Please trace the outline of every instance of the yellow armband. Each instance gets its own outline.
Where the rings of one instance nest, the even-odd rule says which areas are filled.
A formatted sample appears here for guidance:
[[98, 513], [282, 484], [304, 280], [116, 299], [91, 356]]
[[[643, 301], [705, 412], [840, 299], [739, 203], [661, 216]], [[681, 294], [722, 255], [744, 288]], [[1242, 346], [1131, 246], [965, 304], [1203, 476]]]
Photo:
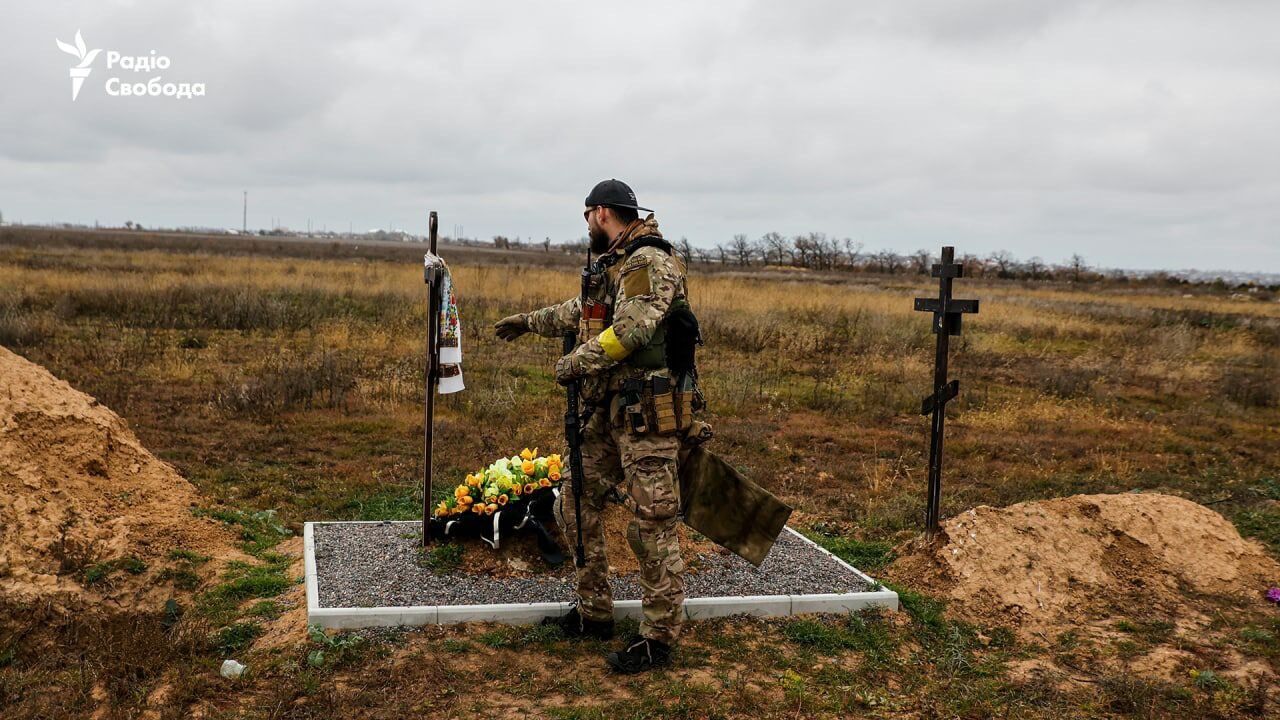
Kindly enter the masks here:
[[630, 353], [622, 344], [615, 333], [613, 327], [609, 326], [597, 337], [604, 351], [612, 360], [620, 362], [626, 358]]

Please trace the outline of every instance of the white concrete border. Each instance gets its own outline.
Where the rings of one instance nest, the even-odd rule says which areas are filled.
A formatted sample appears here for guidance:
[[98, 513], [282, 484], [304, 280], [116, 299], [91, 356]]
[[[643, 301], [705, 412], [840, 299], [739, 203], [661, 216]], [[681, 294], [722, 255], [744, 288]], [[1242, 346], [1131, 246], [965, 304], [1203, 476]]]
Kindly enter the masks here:
[[[323, 608], [319, 606], [318, 585], [315, 555], [313, 525], [338, 523], [308, 523], [304, 527], [304, 553], [308, 622], [323, 628], [342, 629], [388, 626], [444, 624], [478, 621], [494, 621], [512, 624], [534, 624], [546, 617], [558, 616], [568, 611], [569, 602], [550, 602], [515, 604], [454, 605], [358, 608]], [[739, 614], [773, 617], [810, 613], [840, 613], [875, 607], [898, 610], [898, 595], [788, 526], [784, 528], [828, 556], [866, 581], [875, 590], [842, 594], [806, 594], [759, 596], [697, 597], [687, 599], [683, 606], [687, 619], [696, 620]], [[614, 603], [616, 617], [640, 619], [642, 602], [637, 600], [621, 600]], [[382, 521], [359, 521], [351, 524], [378, 524]], [[397, 521], [419, 525], [420, 521]]]

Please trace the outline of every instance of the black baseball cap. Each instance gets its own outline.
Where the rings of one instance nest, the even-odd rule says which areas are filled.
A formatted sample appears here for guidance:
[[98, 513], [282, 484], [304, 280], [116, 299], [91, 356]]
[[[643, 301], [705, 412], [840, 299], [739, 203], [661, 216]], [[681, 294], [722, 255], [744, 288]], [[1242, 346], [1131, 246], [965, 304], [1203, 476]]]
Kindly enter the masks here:
[[631, 209], [647, 212], [655, 212], [651, 209], [638, 206], [635, 194], [628, 185], [616, 179], [603, 180], [595, 186], [586, 198], [585, 205], [589, 207], [601, 205]]

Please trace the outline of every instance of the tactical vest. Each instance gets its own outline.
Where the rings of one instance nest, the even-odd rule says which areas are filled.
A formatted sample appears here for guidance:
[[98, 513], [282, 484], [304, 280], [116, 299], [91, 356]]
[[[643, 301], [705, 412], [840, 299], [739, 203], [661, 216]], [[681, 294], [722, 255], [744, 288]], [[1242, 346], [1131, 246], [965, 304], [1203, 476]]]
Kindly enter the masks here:
[[[702, 344], [697, 321], [686, 298], [681, 297], [673, 301], [664, 319], [655, 330], [647, 344], [633, 351], [621, 364], [643, 370], [669, 369], [677, 378], [694, 372], [695, 345]], [[643, 247], [655, 247], [675, 257], [674, 246], [658, 236], [644, 236], [634, 240], [625, 247], [623, 253], [603, 256], [592, 264], [588, 281], [589, 294], [582, 308], [579, 335], [580, 343], [598, 335], [613, 323], [613, 304], [616, 299], [621, 268], [632, 253]], [[684, 264], [677, 259], [683, 274]]]

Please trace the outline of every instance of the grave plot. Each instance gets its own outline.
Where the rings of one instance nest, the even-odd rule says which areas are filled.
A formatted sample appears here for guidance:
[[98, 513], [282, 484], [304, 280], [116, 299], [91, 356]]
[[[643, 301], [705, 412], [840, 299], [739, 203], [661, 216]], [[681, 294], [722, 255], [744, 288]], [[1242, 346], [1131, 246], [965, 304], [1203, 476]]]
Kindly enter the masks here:
[[[327, 628], [438, 624], [474, 621], [496, 621], [523, 625], [566, 612], [574, 595], [572, 559], [557, 569], [519, 561], [520, 572], [496, 571], [472, 565], [442, 569], [422, 554], [419, 522], [372, 522], [307, 523], [305, 527], [305, 563], [309, 622]], [[762, 617], [821, 612], [842, 612], [872, 607], [897, 608], [897, 594], [787, 527], [760, 568], [705, 544], [686, 553], [690, 566], [685, 575], [686, 616], [697, 619], [744, 613]], [[635, 571], [610, 573], [617, 617], [640, 617], [640, 589]], [[471, 545], [466, 553], [487, 561], [488, 547]], [[611, 548], [611, 563], [618, 553]]]

